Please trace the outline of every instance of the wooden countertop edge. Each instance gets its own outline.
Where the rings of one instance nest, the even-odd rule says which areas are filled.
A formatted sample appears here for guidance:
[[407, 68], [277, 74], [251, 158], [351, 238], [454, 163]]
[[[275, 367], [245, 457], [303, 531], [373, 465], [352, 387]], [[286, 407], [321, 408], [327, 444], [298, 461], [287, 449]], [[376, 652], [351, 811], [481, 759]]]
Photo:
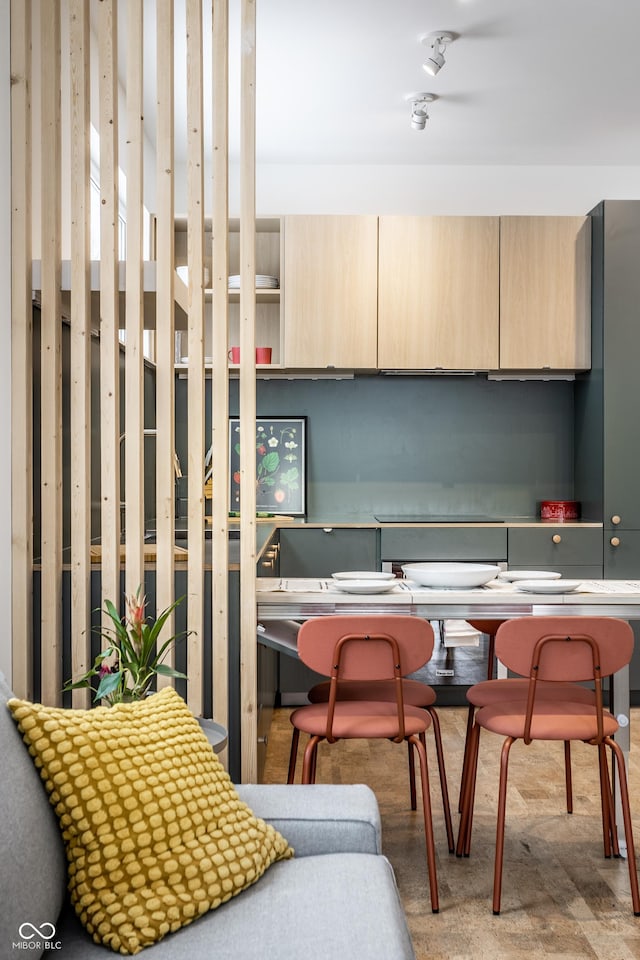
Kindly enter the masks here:
[[372, 529], [432, 529], [436, 528], [459, 529], [510, 529], [517, 528], [546, 529], [557, 528], [562, 529], [575, 528], [581, 529], [588, 528], [603, 529], [603, 522], [589, 521], [545, 521], [532, 519], [530, 520], [519, 520], [491, 521], [471, 523], [459, 522], [430, 522], [418, 523], [366, 521], [349, 520], [329, 521], [313, 521], [301, 520], [285, 524], [273, 523], [277, 527], [284, 526], [288, 528], [297, 527], [304, 529], [327, 529], [331, 528]]

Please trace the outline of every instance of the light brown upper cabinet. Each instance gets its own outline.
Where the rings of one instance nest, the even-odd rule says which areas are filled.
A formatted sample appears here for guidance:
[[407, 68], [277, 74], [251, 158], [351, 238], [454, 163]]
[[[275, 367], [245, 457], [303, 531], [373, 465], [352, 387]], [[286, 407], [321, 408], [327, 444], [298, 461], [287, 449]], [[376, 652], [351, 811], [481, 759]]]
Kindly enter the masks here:
[[378, 366], [382, 368], [413, 369], [475, 370], [496, 369], [499, 357], [499, 217], [434, 217], [380, 216], [379, 224]]
[[377, 216], [290, 216], [283, 218], [284, 240], [283, 298], [284, 314], [284, 362], [287, 367], [310, 368], [375, 368], [377, 335]]
[[584, 217], [542, 217], [501, 217], [500, 222], [500, 368], [505, 369], [539, 369], [576, 370], [590, 368], [590, 220]]

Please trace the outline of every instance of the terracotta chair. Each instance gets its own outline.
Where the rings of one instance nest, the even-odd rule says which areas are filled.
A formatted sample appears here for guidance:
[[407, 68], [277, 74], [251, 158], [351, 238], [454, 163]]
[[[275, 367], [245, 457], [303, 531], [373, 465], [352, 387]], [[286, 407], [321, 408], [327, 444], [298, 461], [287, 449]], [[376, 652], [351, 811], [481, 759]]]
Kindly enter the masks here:
[[[528, 680], [521, 678], [493, 678], [495, 666], [495, 636], [504, 620], [469, 620], [472, 626], [489, 637], [487, 664], [487, 680], [479, 682], [468, 689], [466, 696], [469, 704], [458, 809], [461, 810], [463, 786], [466, 774], [469, 746], [475, 711], [486, 706], [490, 706], [505, 700], [527, 696]], [[566, 798], [566, 809], [570, 815], [573, 811], [573, 802], [570, 742], [565, 742], [564, 747]], [[540, 683], [538, 687], [538, 696], [553, 699], [561, 699], [566, 694], [561, 685], [555, 684], [549, 685]], [[578, 692], [570, 691], [573, 695], [582, 699], [584, 703], [595, 703], [595, 694], [587, 688], [578, 688]]]
[[[516, 739], [528, 744], [534, 741], [581, 741], [597, 747], [599, 765], [603, 830], [605, 834], [605, 855], [619, 855], [614, 806], [605, 749], [610, 749], [618, 775], [634, 916], [640, 916], [640, 899], [624, 755], [613, 736], [620, 726], [612, 713], [602, 707], [602, 678], [610, 676], [628, 664], [633, 653], [634, 635], [628, 623], [612, 617], [529, 617], [506, 621], [496, 634], [496, 655], [509, 669], [528, 678], [526, 696], [480, 708], [476, 713], [470, 743], [469, 768], [465, 779], [457, 853], [469, 855], [470, 847], [476, 775], [481, 728], [505, 737], [501, 757], [494, 876], [493, 913], [500, 913], [509, 751]], [[595, 703], [588, 703], [574, 693], [582, 688], [569, 685], [593, 681]], [[543, 683], [565, 688], [562, 698], [551, 699], [539, 695]]]
[[[449, 852], [454, 853], [455, 847], [445, 763], [439, 719], [435, 706], [436, 693], [432, 686], [424, 682], [407, 678], [402, 678], [403, 703], [425, 709], [430, 715], [433, 727], [446, 833]], [[378, 700], [392, 702], [396, 701], [395, 680], [358, 681], [341, 682], [337, 692], [338, 700]], [[315, 685], [307, 694], [311, 703], [327, 703], [330, 695], [330, 681], [324, 681]], [[411, 809], [416, 811], [417, 805], [414, 756], [412, 744], [408, 744], [408, 753]]]
[[[315, 783], [318, 744], [325, 739], [330, 744], [342, 739], [387, 739], [397, 743], [407, 742], [417, 754], [420, 767], [427, 859], [432, 911], [439, 912], [435, 854], [425, 736], [433, 719], [427, 711], [404, 701], [403, 676], [422, 667], [432, 656], [434, 639], [433, 630], [429, 622], [415, 617], [374, 615], [370, 616], [326, 616], [305, 621], [298, 634], [298, 652], [301, 659], [312, 669], [331, 678], [328, 700], [295, 709], [290, 718], [294, 727], [288, 777], [288, 782], [293, 784], [300, 730], [310, 737], [304, 752], [302, 783]], [[395, 689], [394, 700], [342, 700], [342, 684], [354, 682], [371, 684], [382, 681], [392, 684]]]

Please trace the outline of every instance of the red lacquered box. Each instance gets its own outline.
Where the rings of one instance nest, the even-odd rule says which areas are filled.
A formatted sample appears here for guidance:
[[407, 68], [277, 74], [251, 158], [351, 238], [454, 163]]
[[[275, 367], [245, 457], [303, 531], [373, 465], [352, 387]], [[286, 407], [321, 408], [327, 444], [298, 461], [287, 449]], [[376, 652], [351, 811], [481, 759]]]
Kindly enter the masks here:
[[547, 500], [541, 501], [540, 510], [540, 517], [544, 520], [553, 520], [557, 521], [570, 520], [577, 520], [580, 516], [580, 502], [571, 500]]

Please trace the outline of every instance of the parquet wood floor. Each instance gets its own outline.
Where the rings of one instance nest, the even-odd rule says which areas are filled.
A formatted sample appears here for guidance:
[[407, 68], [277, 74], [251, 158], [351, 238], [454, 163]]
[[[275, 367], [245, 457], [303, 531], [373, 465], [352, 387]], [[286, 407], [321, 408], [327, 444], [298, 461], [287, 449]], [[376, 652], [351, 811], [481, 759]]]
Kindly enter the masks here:
[[[573, 744], [574, 814], [566, 815], [562, 744], [515, 744], [511, 752], [501, 916], [494, 917], [491, 908], [499, 754], [502, 738], [485, 733], [482, 738], [471, 857], [459, 859], [447, 851], [432, 735], [427, 733], [441, 912], [433, 916], [429, 905], [423, 823], [419, 800], [417, 813], [409, 809], [406, 746], [376, 741], [355, 741], [319, 746], [317, 782], [366, 783], [375, 791], [382, 815], [383, 849], [394, 868], [418, 960], [600, 960], [640, 960], [640, 918], [634, 918], [631, 907], [627, 862], [603, 858], [596, 751], [582, 744]], [[457, 798], [467, 711], [461, 707], [440, 707], [440, 713], [454, 826], [457, 831]], [[286, 782], [291, 731], [290, 708], [275, 710], [268, 746], [264, 782]], [[632, 743], [629, 778], [636, 847], [640, 850], [640, 708], [632, 710]], [[300, 777], [304, 736], [302, 737], [297, 772]]]

